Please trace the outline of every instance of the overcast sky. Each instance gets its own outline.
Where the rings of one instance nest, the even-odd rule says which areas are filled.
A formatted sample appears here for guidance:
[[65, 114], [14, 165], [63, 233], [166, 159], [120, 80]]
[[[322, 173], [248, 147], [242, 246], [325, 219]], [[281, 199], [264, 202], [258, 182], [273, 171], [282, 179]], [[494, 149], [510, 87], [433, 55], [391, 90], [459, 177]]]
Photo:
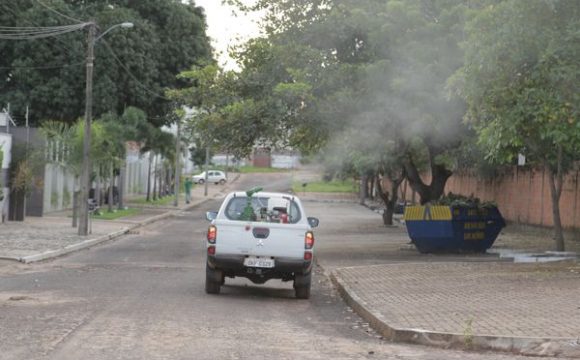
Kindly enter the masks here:
[[208, 34], [212, 39], [212, 43], [217, 52], [223, 53], [219, 57], [221, 66], [222, 65], [227, 69], [235, 68], [235, 62], [227, 56], [228, 46], [238, 44], [250, 38], [255, 37], [259, 34], [259, 30], [256, 21], [259, 17], [255, 16], [250, 17], [244, 14], [237, 15], [237, 17], [233, 15], [233, 9], [226, 5], [222, 5], [220, 0], [195, 0], [196, 5], [204, 7], [206, 11], [208, 26]]

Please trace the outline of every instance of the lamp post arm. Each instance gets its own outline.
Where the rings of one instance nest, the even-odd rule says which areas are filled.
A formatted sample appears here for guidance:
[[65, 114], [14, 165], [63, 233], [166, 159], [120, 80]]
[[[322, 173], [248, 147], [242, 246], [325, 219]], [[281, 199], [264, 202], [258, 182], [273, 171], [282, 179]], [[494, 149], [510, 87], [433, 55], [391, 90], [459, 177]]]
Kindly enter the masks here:
[[117, 24], [109, 28], [105, 31], [99, 35], [94, 39], [94, 43], [95, 43], [108, 33], [114, 29], [120, 27], [127, 28], [131, 28], [135, 25], [134, 24], [129, 22], [125, 22], [123, 23]]

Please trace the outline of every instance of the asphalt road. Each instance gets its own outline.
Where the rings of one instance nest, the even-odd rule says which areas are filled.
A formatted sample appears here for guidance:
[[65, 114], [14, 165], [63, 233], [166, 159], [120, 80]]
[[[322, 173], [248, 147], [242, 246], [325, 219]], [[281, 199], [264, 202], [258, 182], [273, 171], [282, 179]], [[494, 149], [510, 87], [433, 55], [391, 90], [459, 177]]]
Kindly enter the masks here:
[[[311, 300], [295, 300], [291, 282], [270, 281], [264, 285], [255, 285], [243, 279], [227, 279], [220, 295], [207, 295], [204, 291], [205, 264], [203, 240], [207, 224], [203, 218], [204, 211], [219, 207], [219, 200], [214, 200], [179, 217], [156, 223], [113, 242], [48, 262], [15, 269], [0, 275], [0, 359], [52, 359], [56, 360], [165, 359], [513, 359], [508, 355], [467, 353], [385, 342], [344, 304], [325, 276], [321, 267], [316, 269]], [[333, 253], [330, 237], [319, 255], [322, 264], [337, 267], [344, 257]], [[288, 179], [270, 176], [273, 184], [267, 190], [287, 187]], [[311, 206], [314, 217], [324, 206]], [[243, 189], [255, 182], [238, 184]], [[352, 251], [365, 252], [364, 248], [354, 247]]]

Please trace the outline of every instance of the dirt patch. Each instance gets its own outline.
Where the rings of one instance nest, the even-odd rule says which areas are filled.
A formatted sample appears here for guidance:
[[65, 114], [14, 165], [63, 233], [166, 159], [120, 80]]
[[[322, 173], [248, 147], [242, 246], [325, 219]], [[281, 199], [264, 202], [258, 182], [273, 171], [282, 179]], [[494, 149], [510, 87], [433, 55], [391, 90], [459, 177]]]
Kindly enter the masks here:
[[0, 306], [45, 306], [65, 304], [83, 301], [82, 299], [67, 298], [63, 298], [51, 292], [46, 292], [42, 293], [25, 294], [21, 293], [0, 293]]

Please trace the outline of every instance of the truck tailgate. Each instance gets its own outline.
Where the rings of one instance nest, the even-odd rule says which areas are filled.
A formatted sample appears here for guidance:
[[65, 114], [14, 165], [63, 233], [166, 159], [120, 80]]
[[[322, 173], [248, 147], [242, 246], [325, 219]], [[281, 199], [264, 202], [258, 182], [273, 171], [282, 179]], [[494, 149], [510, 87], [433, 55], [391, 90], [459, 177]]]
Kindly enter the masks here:
[[259, 222], [245, 222], [226, 220], [216, 220], [215, 225], [217, 229], [216, 255], [230, 255], [228, 254], [274, 257], [295, 258], [303, 258], [304, 254], [305, 246], [304, 240], [306, 231], [308, 230], [307, 226], [300, 224], [286, 224]]

